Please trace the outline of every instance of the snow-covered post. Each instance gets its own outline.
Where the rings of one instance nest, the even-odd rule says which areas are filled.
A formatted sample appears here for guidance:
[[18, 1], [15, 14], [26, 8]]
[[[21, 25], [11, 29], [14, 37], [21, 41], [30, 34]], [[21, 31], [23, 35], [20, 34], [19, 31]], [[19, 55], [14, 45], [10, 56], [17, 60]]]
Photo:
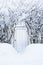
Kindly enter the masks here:
[[30, 44], [30, 41], [31, 31], [27, 22], [25, 22], [26, 28], [27, 28], [28, 40], [28, 44]]
[[15, 29], [16, 25], [15, 23], [13, 27], [11, 27], [11, 43], [14, 48], [15, 42]]

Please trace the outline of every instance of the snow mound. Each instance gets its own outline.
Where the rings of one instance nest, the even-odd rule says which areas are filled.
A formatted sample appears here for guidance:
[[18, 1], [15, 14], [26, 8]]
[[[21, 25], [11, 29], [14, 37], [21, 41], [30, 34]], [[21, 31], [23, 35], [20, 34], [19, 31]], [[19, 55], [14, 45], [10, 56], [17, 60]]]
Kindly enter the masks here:
[[16, 50], [12, 47], [13, 46], [7, 43], [0, 43], [0, 55], [2, 52], [13, 53], [17, 53]]
[[0, 65], [13, 65], [14, 60], [15, 62], [15, 57], [17, 57], [17, 53], [15, 49], [9, 44], [5, 43], [0, 43]]
[[[24, 65], [43, 65], [43, 44], [30, 44], [25, 50], [24, 55], [23, 53], [22, 59], [24, 62]], [[25, 60], [26, 61], [24, 61], [24, 60]]]
[[28, 46], [27, 47], [24, 51], [23, 53], [17, 53], [15, 49], [10, 45], [6, 43], [5, 45], [5, 43], [3, 44], [0, 43], [0, 65], [43, 65], [43, 44], [31, 44]]

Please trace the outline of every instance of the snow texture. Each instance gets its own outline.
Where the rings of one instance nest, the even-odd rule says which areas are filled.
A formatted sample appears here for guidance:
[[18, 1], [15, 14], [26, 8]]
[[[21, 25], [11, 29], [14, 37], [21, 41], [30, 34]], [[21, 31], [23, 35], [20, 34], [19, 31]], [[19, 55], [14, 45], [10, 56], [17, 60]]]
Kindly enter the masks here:
[[3, 43], [4, 44], [0, 43], [0, 65], [43, 65], [43, 44], [32, 44], [25, 48], [24, 52], [20, 53], [17, 53], [15, 49], [10, 45], [6, 43], [7, 44]]

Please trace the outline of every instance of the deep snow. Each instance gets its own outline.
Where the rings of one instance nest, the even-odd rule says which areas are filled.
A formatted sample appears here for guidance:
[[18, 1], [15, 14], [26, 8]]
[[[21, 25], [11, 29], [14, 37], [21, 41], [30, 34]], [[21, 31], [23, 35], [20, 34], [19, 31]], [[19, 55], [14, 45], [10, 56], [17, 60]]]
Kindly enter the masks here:
[[4, 43], [2, 43], [4, 44], [0, 43], [0, 65], [43, 65], [43, 44], [31, 44], [28, 46], [26, 47], [28, 48], [25, 48], [24, 52], [20, 53], [16, 53], [18, 52], [14, 49], [16, 48], [13, 48], [10, 44]]

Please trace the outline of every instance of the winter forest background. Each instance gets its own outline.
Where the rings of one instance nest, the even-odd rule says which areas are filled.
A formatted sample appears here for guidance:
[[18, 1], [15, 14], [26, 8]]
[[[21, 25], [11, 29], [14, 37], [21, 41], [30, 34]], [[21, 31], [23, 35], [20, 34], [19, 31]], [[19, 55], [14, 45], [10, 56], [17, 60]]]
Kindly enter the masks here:
[[[0, 4], [0, 41], [1, 43], [8, 43], [13, 45], [13, 47], [17, 47], [17, 44], [15, 43], [16, 39], [15, 39], [15, 35], [17, 31], [16, 30], [17, 30], [17, 28], [20, 28], [21, 27], [22, 30], [24, 28], [26, 30], [27, 33], [25, 34], [24, 32], [23, 34], [25, 34], [24, 36], [25, 39], [24, 40], [26, 40], [27, 39], [27, 42], [25, 41], [25, 44], [22, 45], [23, 48], [25, 46], [26, 47], [28, 45], [33, 43], [43, 43], [43, 0], [41, 1], [41, 0], [36, 0], [36, 1], [34, 0], [34, 1], [31, 0], [31, 2], [27, 0], [20, 0], [20, 1], [19, 0], [17, 2], [12, 0], [9, 0], [7, 1], [6, 0], [4, 1], [4, 0], [2, 0], [2, 1], [0, 0], [0, 2], [1, 4]], [[27, 34], [27, 36], [28, 38], [26, 38], [26, 34]], [[22, 31], [21, 31], [21, 35], [22, 35]], [[19, 34], [18, 34], [18, 38], [19, 38]], [[18, 33], [20, 33], [19, 30]], [[23, 46], [23, 45], [25, 45]], [[25, 27], [25, 28], [24, 27]], [[24, 31], [25, 32], [25, 31]], [[22, 39], [22, 38], [21, 38]], [[22, 40], [23, 41], [23, 40]], [[19, 43], [19, 42], [18, 42]], [[20, 49], [20, 48], [19, 48]]]

